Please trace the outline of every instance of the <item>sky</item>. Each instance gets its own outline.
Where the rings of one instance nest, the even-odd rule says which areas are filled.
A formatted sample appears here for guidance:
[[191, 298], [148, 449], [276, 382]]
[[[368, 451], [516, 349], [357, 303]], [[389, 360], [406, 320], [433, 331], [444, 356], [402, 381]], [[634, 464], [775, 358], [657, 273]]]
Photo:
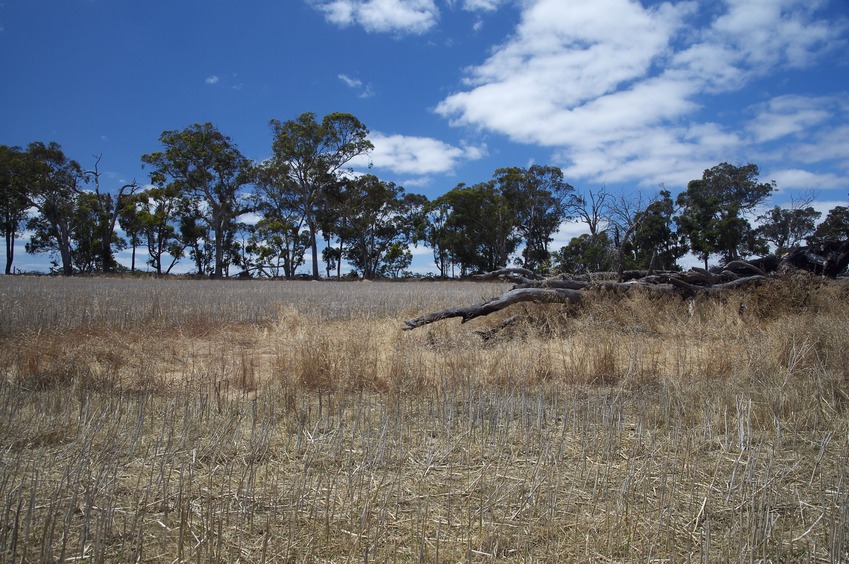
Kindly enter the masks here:
[[[143, 186], [151, 181], [139, 156], [161, 149], [160, 133], [211, 121], [251, 159], [262, 160], [271, 154], [270, 118], [286, 121], [304, 113], [350, 112], [368, 127], [375, 151], [351, 164], [412, 191], [434, 198], [458, 185], [488, 181], [498, 167], [556, 165], [579, 193], [604, 187], [610, 192], [654, 194], [661, 186], [676, 194], [716, 163], [759, 164], [761, 181], [775, 181], [778, 191], [770, 204], [783, 204], [813, 192], [822, 212], [849, 201], [849, 0], [704, 0], [664, 2], [625, 0], [0, 0], [0, 144], [23, 146], [34, 141], [58, 141], [67, 155], [89, 169], [100, 156], [101, 188], [115, 188], [134, 180]], [[49, 257], [25, 255], [20, 241], [14, 264], [22, 270], [45, 269]], [[413, 270], [423, 271], [433, 267], [429, 251], [418, 247]], [[566, 224], [551, 247], [557, 249], [582, 228]], [[118, 259], [128, 265], [126, 251]]]

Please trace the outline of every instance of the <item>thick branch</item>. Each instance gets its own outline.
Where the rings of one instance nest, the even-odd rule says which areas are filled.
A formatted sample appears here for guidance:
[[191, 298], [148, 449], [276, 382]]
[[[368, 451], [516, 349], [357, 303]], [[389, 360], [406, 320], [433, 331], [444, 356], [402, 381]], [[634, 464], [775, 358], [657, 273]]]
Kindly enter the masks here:
[[693, 271], [686, 273], [662, 274], [622, 283], [610, 282], [586, 282], [552, 279], [522, 284], [494, 299], [482, 304], [441, 310], [405, 321], [404, 330], [410, 330], [445, 319], [460, 317], [463, 323], [475, 318], [485, 316], [521, 302], [552, 303], [568, 303], [572, 304], [580, 302], [585, 292], [591, 290], [624, 294], [635, 289], [649, 292], [655, 295], [682, 295], [687, 298], [699, 294], [715, 295], [727, 290], [760, 283], [767, 280], [766, 276], [758, 275], [728, 279], [703, 271]]
[[532, 280], [541, 280], [541, 277], [529, 269], [514, 267], [509, 267], [507, 268], [502, 268], [491, 272], [472, 276], [473, 280], [492, 280], [501, 278], [522, 283]]
[[451, 308], [431, 313], [405, 321], [404, 330], [410, 330], [445, 319], [460, 317], [463, 323], [475, 318], [488, 315], [506, 308], [514, 304], [522, 302], [567, 303], [577, 303], [581, 298], [581, 294], [575, 290], [556, 288], [545, 289], [539, 288], [518, 288], [506, 292], [497, 298], [479, 305]]

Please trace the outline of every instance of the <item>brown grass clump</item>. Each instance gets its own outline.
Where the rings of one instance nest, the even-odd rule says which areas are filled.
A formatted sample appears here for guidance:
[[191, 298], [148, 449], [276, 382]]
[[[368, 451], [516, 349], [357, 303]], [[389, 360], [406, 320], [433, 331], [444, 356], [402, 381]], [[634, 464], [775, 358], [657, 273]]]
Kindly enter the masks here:
[[849, 311], [846, 287], [809, 278], [774, 282], [753, 291], [691, 301], [669, 298], [599, 295], [579, 306], [525, 305], [464, 325], [451, 321], [403, 333], [403, 319], [428, 311], [487, 299], [506, 289], [503, 285], [460, 283], [367, 284], [70, 279], [3, 277], [0, 286], [5, 311], [0, 328], [0, 560], [289, 561], [389, 560], [680, 561], [690, 560], [837, 561], [848, 559], [849, 501], [847, 492], [849, 356], [846, 345]]

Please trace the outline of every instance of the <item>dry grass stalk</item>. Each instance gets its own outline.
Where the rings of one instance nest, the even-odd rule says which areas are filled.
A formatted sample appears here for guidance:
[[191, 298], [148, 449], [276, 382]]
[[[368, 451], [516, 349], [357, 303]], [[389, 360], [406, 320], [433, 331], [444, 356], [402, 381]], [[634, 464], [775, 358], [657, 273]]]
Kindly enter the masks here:
[[637, 297], [622, 300], [602, 296], [578, 310], [547, 306], [522, 306], [520, 319], [482, 341], [472, 330], [486, 331], [517, 312], [463, 326], [450, 321], [413, 334], [400, 331], [402, 319], [418, 312], [498, 295], [504, 286], [473, 284], [344, 284], [25, 279], [0, 277], [0, 293], [9, 313], [3, 319], [0, 374], [0, 553], [5, 560], [291, 561], [355, 559], [447, 561], [501, 559], [552, 560], [840, 560], [848, 558], [849, 504], [847, 497], [847, 304], [845, 288], [809, 280], [693, 303]]

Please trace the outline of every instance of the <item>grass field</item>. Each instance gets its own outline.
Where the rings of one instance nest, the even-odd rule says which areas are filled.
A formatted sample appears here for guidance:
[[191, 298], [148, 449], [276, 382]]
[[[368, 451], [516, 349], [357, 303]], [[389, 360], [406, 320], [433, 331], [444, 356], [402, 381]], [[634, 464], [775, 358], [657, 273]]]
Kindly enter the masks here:
[[[811, 277], [779, 282], [717, 300], [688, 301], [599, 295], [580, 306], [524, 305], [463, 325], [453, 319], [405, 333], [402, 320], [445, 307], [475, 303], [498, 295], [509, 286], [458, 282], [354, 283], [0, 277], [0, 561], [402, 561], [698, 561], [831, 562], [849, 559], [849, 289]], [[478, 335], [518, 312], [522, 320], [485, 339]]]

